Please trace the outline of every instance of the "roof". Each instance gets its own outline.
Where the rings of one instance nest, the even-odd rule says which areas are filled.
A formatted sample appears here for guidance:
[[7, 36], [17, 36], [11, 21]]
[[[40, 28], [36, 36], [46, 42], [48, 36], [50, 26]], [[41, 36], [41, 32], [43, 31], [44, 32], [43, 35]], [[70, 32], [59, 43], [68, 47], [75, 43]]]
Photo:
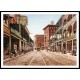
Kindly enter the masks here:
[[38, 36], [43, 36], [45, 35], [39, 34], [37, 34], [33, 37]]
[[48, 25], [44, 28], [42, 29], [44, 30], [49, 27], [53, 27], [57, 25], [49, 25], [51, 24]]

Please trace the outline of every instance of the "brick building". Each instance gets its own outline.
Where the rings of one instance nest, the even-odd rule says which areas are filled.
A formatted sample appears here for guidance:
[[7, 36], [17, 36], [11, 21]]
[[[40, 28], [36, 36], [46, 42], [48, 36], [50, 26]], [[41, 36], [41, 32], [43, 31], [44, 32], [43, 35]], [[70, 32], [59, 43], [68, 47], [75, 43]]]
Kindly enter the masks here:
[[44, 33], [44, 47], [47, 48], [48, 48], [50, 41], [50, 36], [54, 33], [55, 33], [57, 27], [56, 26], [56, 25], [51, 24], [53, 25], [50, 24], [48, 25], [44, 28], [43, 27]]
[[34, 46], [36, 50], [38, 48], [43, 49], [44, 47], [44, 35], [37, 35], [33, 36], [35, 37]]

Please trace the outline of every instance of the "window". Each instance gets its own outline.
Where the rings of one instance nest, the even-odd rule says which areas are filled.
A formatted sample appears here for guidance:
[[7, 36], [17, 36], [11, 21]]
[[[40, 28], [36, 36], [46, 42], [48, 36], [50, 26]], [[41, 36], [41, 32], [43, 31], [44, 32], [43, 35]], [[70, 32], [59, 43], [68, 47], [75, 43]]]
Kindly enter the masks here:
[[72, 17], [72, 14], [68, 15], [68, 21], [70, 21]]

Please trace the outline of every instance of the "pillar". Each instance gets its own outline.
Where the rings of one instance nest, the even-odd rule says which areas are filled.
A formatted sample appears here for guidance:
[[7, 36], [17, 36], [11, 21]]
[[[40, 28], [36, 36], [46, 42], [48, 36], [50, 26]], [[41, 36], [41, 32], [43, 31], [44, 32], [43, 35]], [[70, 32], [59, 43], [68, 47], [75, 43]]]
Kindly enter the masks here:
[[73, 50], [73, 39], [72, 41], [72, 52]]
[[66, 42], [66, 54], [67, 52], [67, 40]]
[[11, 35], [9, 38], [9, 56], [11, 56]]
[[63, 51], [63, 40], [61, 43], [61, 51]]
[[[19, 39], [19, 54], [21, 54], [21, 46], [22, 48], [21, 43], [21, 39]], [[21, 36], [21, 27], [19, 22], [19, 32]]]
[[21, 54], [21, 39], [19, 39], [19, 54]]

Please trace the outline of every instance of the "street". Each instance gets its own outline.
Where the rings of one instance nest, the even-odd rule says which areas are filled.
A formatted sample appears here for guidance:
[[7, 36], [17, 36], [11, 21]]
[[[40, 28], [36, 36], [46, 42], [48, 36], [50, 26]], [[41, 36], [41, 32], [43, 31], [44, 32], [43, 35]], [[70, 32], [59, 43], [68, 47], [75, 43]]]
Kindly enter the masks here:
[[46, 50], [43, 50], [39, 51], [32, 51], [22, 55], [13, 59], [9, 61], [6, 61], [2, 64], [5, 66], [56, 66], [54, 65], [63, 66], [61, 65], [65, 66], [63, 65], [70, 66], [75, 66], [76, 64], [76, 56], [69, 55], [67, 54], [63, 54], [56, 52], [52, 52], [48, 51], [48, 53]]

